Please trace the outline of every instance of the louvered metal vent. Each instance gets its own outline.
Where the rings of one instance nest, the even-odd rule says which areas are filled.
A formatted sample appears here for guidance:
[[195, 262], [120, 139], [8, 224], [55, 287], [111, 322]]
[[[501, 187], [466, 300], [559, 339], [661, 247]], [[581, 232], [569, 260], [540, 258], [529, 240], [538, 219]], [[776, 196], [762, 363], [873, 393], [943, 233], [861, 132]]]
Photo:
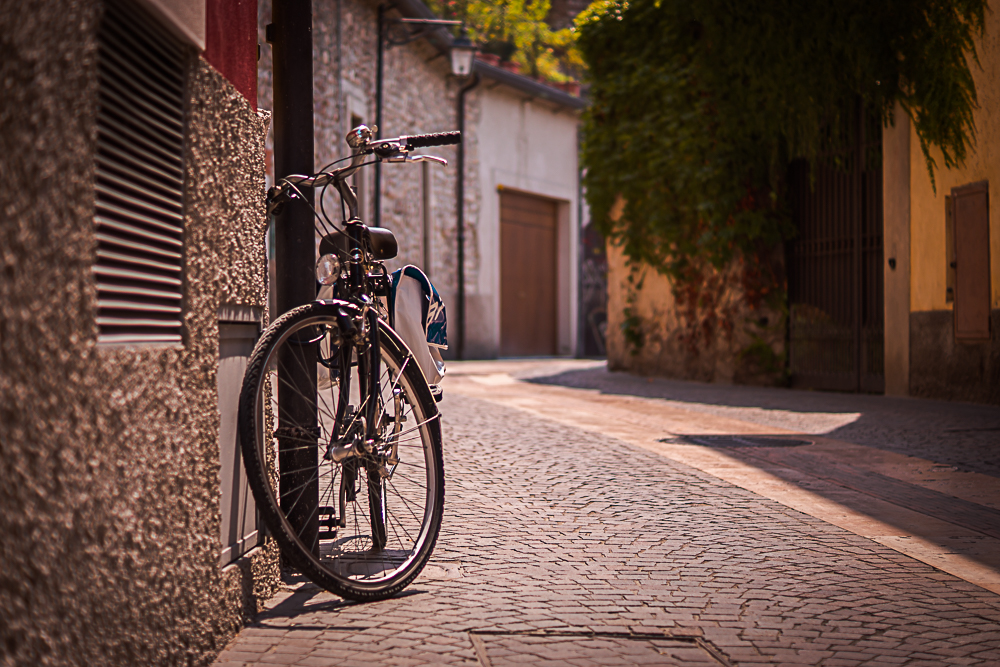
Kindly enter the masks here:
[[99, 36], [99, 100], [95, 222], [98, 247], [94, 270], [98, 293], [97, 319], [100, 343], [181, 343], [183, 224], [184, 49], [177, 41], [132, 3], [108, 0]]

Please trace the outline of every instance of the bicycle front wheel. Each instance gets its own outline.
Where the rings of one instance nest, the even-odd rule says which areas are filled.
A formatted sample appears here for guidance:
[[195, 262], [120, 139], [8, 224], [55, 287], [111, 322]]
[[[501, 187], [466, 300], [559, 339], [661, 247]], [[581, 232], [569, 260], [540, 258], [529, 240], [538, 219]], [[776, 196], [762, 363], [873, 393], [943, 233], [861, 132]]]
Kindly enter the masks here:
[[439, 413], [422, 372], [406, 346], [384, 322], [378, 321], [378, 336], [352, 325], [353, 306], [317, 302], [288, 311], [266, 330], [249, 360], [240, 400], [239, 429], [247, 476], [261, 517], [288, 561], [320, 586], [346, 598], [372, 601], [397, 594], [419, 574], [430, 556], [438, 534], [443, 511], [444, 485]]

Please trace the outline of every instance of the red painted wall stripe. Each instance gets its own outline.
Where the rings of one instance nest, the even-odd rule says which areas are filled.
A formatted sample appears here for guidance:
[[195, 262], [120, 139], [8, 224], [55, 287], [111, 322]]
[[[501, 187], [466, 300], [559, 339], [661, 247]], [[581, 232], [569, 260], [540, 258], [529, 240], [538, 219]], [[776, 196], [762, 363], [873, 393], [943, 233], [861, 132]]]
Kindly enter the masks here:
[[257, 0], [206, 0], [206, 46], [204, 57], [211, 65], [230, 81], [256, 110], [257, 104]]

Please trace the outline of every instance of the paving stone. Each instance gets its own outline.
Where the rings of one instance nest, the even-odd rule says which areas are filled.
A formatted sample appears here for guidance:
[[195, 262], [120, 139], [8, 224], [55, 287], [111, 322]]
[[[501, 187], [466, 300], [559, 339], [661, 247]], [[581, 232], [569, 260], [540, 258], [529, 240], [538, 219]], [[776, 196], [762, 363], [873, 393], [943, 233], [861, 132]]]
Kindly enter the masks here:
[[218, 657], [218, 663], [231, 662], [236, 662], [242, 664], [246, 662], [254, 662], [260, 660], [265, 652], [262, 651], [258, 652], [246, 650], [241, 646], [239, 650], [231, 650], [223, 651]]
[[259, 658], [259, 664], [276, 664], [291, 665], [296, 663], [305, 656], [297, 653], [269, 653]]
[[279, 596], [219, 657], [217, 667], [240, 662], [377, 667], [383, 665], [478, 664], [477, 650], [467, 631], [495, 633], [477, 635], [494, 667], [510, 664], [682, 664], [708, 654], [689, 641], [671, 646], [677, 658], [661, 653], [645, 636], [699, 636], [736, 665], [797, 665], [1000, 664], [1000, 598], [884, 547], [697, 471], [613, 440], [534, 418], [528, 414], [447, 392], [443, 404], [447, 487], [445, 523], [433, 559], [461, 568], [458, 579], [418, 579], [411, 588], [422, 592], [368, 605], [338, 605], [336, 598], [314, 591]]

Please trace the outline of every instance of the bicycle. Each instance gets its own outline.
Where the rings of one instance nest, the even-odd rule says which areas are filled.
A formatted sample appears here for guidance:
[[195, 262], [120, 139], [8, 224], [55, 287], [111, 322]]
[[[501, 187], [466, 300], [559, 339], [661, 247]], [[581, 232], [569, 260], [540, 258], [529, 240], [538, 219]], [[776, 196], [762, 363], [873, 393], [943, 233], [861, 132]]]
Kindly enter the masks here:
[[[275, 217], [290, 199], [309, 200], [302, 191], [308, 187], [320, 193], [318, 210], [311, 205], [321, 235], [316, 279], [331, 295], [283, 313], [263, 332], [248, 362], [239, 403], [239, 432], [246, 474], [261, 518], [287, 561], [321, 587], [351, 600], [375, 600], [393, 596], [414, 580], [428, 560], [439, 533], [444, 504], [444, 477], [440, 417], [433, 391], [410, 349], [393, 329], [393, 315], [387, 303], [391, 287], [384, 261], [397, 255], [397, 241], [388, 229], [367, 227], [358, 216], [357, 195], [347, 180], [363, 167], [380, 162], [447, 162], [434, 156], [410, 155], [415, 148], [460, 143], [460, 132], [372, 140], [372, 130], [362, 125], [346, 135], [352, 152], [349, 166], [285, 178], [268, 191], [268, 214]], [[343, 221], [338, 227], [326, 213], [323, 195], [331, 185], [340, 196]]]

